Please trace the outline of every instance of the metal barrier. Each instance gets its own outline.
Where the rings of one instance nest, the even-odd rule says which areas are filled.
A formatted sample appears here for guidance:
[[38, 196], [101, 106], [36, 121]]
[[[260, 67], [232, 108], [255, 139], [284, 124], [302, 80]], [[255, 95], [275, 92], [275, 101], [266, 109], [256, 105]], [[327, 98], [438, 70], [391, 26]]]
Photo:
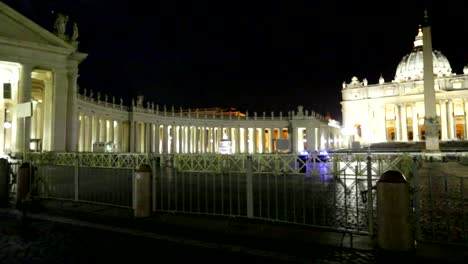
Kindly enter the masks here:
[[[423, 241], [462, 244], [468, 244], [468, 189], [468, 182], [463, 176], [451, 175], [448, 170], [442, 173], [426, 168], [433, 159], [423, 160], [420, 154], [335, 154], [326, 162], [313, 155], [302, 159], [295, 155], [221, 155], [205, 154], [164, 156], [160, 155], [134, 154], [48, 153], [43, 156], [37, 155], [30, 160], [37, 169], [39, 189], [38, 197], [91, 202], [132, 208], [133, 171], [141, 164], [148, 163], [152, 168], [153, 211], [246, 217], [264, 220], [323, 227], [349, 232], [373, 235], [377, 227], [375, 220], [376, 205], [374, 187], [381, 174], [387, 170], [399, 170], [406, 176], [413, 190], [414, 221], [416, 240]], [[459, 159], [452, 159], [453, 164], [462, 164]]]

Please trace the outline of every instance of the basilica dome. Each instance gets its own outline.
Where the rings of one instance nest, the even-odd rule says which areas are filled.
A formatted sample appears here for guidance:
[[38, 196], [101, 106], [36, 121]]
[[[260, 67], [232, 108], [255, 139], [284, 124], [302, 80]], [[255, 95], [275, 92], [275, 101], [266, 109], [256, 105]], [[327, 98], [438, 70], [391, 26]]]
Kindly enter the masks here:
[[[398, 66], [396, 71], [395, 80], [399, 82], [405, 81], [416, 80], [421, 80], [423, 77], [424, 68], [423, 61], [423, 36], [421, 28], [419, 28], [419, 32], [415, 39], [414, 44], [413, 50], [408, 54], [403, 57]], [[447, 58], [439, 51], [433, 50], [432, 54], [434, 75], [439, 76], [449, 76], [453, 73], [449, 62]]]

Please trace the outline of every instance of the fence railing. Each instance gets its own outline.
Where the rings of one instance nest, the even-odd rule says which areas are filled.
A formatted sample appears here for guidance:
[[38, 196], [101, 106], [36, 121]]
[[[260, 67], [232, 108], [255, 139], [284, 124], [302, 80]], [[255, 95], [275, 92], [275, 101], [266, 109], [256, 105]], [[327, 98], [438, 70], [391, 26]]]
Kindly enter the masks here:
[[[303, 225], [319, 226], [347, 232], [354, 232], [372, 235], [376, 228], [376, 205], [374, 188], [381, 174], [388, 170], [397, 170], [403, 173], [413, 189], [413, 198], [415, 232], [418, 240], [447, 243], [468, 244], [468, 181], [462, 177], [423, 168], [433, 160], [426, 160], [422, 157], [409, 154], [333, 154], [330, 160], [325, 161], [314, 155], [308, 156], [266, 154], [258, 155], [189, 155], [181, 154], [169, 156], [141, 154], [85, 153], [32, 153], [29, 157], [39, 177], [38, 197], [91, 202], [132, 208], [134, 172], [141, 164], [149, 164], [152, 168], [152, 205], [154, 211], [245, 217]], [[463, 158], [452, 158], [451, 163], [463, 166]]]

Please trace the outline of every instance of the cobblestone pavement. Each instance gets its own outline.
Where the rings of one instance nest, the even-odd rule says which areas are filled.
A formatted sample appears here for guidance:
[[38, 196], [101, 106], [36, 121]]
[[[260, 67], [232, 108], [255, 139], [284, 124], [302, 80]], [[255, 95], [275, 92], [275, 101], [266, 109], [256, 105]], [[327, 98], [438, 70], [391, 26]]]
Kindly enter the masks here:
[[30, 220], [23, 224], [15, 218], [0, 216], [0, 263], [8, 264], [13, 263], [96, 263], [125, 262], [134, 263], [140, 261], [155, 262], [159, 260], [183, 261], [187, 260], [206, 263], [230, 263], [267, 261], [271, 263], [375, 263], [376, 259], [372, 252], [351, 250], [320, 246], [300, 249], [304, 255], [289, 256], [279, 254], [275, 256], [265, 256], [265, 252], [257, 251], [252, 251], [247, 254], [240, 249], [212, 248], [202, 245], [197, 246], [176, 243], [127, 234], [98, 230], [90, 228], [48, 221]]

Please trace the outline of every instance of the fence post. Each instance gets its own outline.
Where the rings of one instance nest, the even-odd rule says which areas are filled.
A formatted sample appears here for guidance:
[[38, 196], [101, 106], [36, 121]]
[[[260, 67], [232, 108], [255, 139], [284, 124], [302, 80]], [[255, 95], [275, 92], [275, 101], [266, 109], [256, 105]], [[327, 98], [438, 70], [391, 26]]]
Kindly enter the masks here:
[[412, 233], [410, 207], [411, 209], [408, 183], [400, 172], [395, 170], [390, 170], [383, 173], [377, 184], [377, 201], [378, 223], [378, 229], [377, 240], [379, 248], [390, 251], [409, 251], [414, 249], [414, 241]]
[[9, 200], [9, 183], [10, 181], [9, 176], [9, 172], [10, 168], [9, 167], [8, 160], [1, 157], [0, 162], [0, 207], [7, 207]]
[[77, 201], [79, 200], [79, 160], [80, 156], [77, 154], [75, 154], [74, 174], [74, 200]]
[[147, 217], [151, 215], [151, 167], [146, 164], [142, 164], [135, 172], [135, 178], [134, 183], [135, 181], [134, 193], [133, 197], [135, 206], [134, 211], [134, 217]]
[[254, 214], [253, 209], [253, 179], [252, 160], [252, 156], [248, 155], [250, 156], [247, 156], [246, 165], [246, 190], [247, 210], [247, 217], [249, 218], [253, 218]]
[[367, 182], [368, 190], [367, 194], [368, 224], [368, 228], [370, 236], [373, 237], [373, 233], [374, 229], [373, 224], [373, 205], [372, 188], [373, 190], [372, 183], [372, 159], [370, 155], [367, 158]]
[[418, 165], [418, 161], [416, 156], [413, 158], [412, 171], [414, 179], [413, 194], [413, 204], [415, 216], [414, 222], [415, 224], [415, 238], [417, 242], [421, 239], [420, 218], [420, 210], [419, 206], [420, 196], [420, 185], [419, 180]]
[[17, 188], [16, 203], [16, 207], [18, 208], [22, 206], [23, 200], [27, 198], [27, 196], [30, 191], [31, 178], [30, 177], [30, 164], [28, 163], [24, 163], [19, 167], [17, 175]]

